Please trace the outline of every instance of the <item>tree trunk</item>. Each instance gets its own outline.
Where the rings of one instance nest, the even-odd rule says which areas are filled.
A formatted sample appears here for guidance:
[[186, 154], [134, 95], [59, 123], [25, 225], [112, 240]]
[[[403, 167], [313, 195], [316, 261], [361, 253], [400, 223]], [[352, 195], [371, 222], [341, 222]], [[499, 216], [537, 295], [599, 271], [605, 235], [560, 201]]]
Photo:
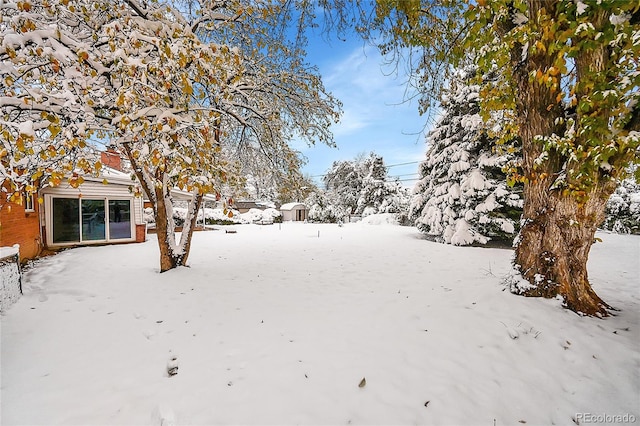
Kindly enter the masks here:
[[123, 149], [131, 163], [142, 188], [152, 205], [156, 224], [156, 231], [160, 253], [160, 273], [164, 272], [186, 264], [190, 250], [192, 236], [196, 224], [198, 211], [201, 207], [204, 196], [197, 192], [193, 193], [188, 209], [179, 244], [176, 243], [175, 234], [175, 223], [173, 217], [173, 202], [166, 174], [156, 171], [154, 178], [141, 167], [137, 163], [136, 157], [131, 152], [128, 145], [124, 145]]
[[180, 245], [182, 254], [181, 263], [182, 267], [186, 265], [190, 250], [192, 238], [196, 225], [198, 212], [202, 204], [203, 196], [202, 194], [194, 194], [193, 198], [190, 202], [186, 218], [181, 235]]
[[175, 254], [172, 248], [176, 246], [175, 239], [175, 226], [173, 217], [169, 217], [166, 213], [167, 209], [167, 203], [172, 203], [163, 193], [163, 188], [156, 188], [156, 196], [157, 200], [154, 209], [156, 224], [156, 231], [160, 255], [160, 273], [164, 272], [182, 265], [182, 261], [181, 257]]
[[197, 218], [197, 213], [201, 205], [203, 197], [202, 195], [194, 195], [189, 205], [179, 244], [176, 243], [175, 232], [175, 223], [172, 215], [173, 209], [173, 203], [169, 193], [169, 189], [156, 188], [156, 204], [154, 209], [156, 222], [156, 230], [160, 254], [160, 272], [162, 273], [180, 266], [185, 266], [189, 255], [193, 233]]
[[571, 196], [563, 196], [560, 191], [551, 191], [538, 184], [529, 185], [528, 192], [541, 191], [547, 194], [547, 202], [541, 205], [525, 201], [524, 223], [516, 246], [515, 265], [528, 284], [513, 283], [511, 288], [514, 293], [537, 297], [554, 298], [558, 296], [562, 297], [564, 305], [575, 312], [587, 315], [608, 316], [607, 311], [610, 307], [594, 292], [588, 280], [587, 263], [591, 246], [594, 242], [594, 238], [597, 227], [604, 220], [604, 209], [610, 192], [609, 188], [599, 186], [593, 189], [585, 203], [580, 204]]
[[[591, 246], [594, 242], [596, 228], [604, 219], [605, 206], [609, 196], [615, 188], [615, 182], [611, 179], [601, 179], [598, 169], [592, 172], [593, 185], [588, 192], [579, 198], [569, 191], [554, 187], [554, 183], [571, 165], [570, 160], [554, 150], [544, 152], [544, 143], [539, 137], [565, 133], [556, 118], [565, 118], [564, 107], [557, 101], [558, 89], [532, 80], [530, 76], [540, 71], [544, 72], [554, 65], [554, 58], [545, 52], [530, 54], [523, 61], [522, 46], [518, 45], [512, 50], [512, 63], [518, 94], [516, 104], [523, 155], [522, 172], [525, 178], [523, 220], [519, 236], [516, 240], [514, 266], [526, 282], [518, 281], [510, 283], [512, 292], [528, 296], [551, 298], [560, 296], [568, 309], [587, 315], [606, 316], [609, 306], [593, 291], [588, 280], [587, 263]], [[557, 2], [529, 0], [530, 19], [534, 19], [542, 9], [553, 15]]]

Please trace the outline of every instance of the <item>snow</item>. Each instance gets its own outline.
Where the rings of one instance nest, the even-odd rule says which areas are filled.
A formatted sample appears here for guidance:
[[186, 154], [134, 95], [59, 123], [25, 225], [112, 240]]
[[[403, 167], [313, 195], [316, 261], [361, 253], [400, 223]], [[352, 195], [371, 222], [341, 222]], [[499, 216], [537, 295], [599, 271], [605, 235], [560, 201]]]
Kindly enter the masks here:
[[375, 214], [364, 216], [361, 221], [361, 224], [370, 225], [397, 225], [398, 221], [397, 214], [393, 213], [384, 213], [380, 214]]
[[[254, 208], [242, 214], [237, 210], [233, 209], [229, 210], [220, 208], [201, 208], [197, 214], [197, 219], [200, 223], [203, 219], [203, 213], [206, 221], [217, 221], [232, 222], [238, 224], [247, 224], [261, 222], [272, 222], [282, 214], [277, 210], [272, 208], [267, 208], [263, 210]], [[183, 207], [174, 207], [174, 218], [178, 218], [182, 224], [187, 216], [187, 209]], [[150, 210], [145, 211], [145, 217], [147, 221], [154, 220], [152, 216], [153, 212], [151, 208]], [[231, 216], [227, 215], [231, 211]]]
[[35, 137], [34, 124], [32, 121], [28, 120], [27, 121], [21, 122], [18, 126], [19, 134], [24, 135], [31, 137]]
[[578, 16], [584, 14], [586, 11], [588, 7], [586, 4], [579, 0], [576, 2], [577, 6], [577, 14]]
[[612, 24], [615, 25], [620, 25], [624, 24], [629, 21], [630, 18], [629, 15], [622, 13], [624, 14], [612, 14], [609, 19]]
[[6, 257], [13, 256], [19, 253], [19, 245], [17, 244], [10, 247], [6, 247], [0, 246], [0, 259]]
[[293, 202], [291, 203], [287, 203], [282, 205], [280, 208], [281, 212], [283, 210], [287, 211], [292, 210], [297, 207], [304, 207], [304, 204], [297, 202]]
[[[638, 420], [640, 391], [640, 295], [638, 288], [640, 241], [637, 236], [598, 233], [603, 242], [593, 245], [589, 276], [598, 294], [621, 311], [608, 319], [583, 318], [560, 307], [561, 301], [519, 297], [506, 291], [500, 281], [510, 270], [510, 250], [445, 245], [426, 241], [416, 229], [391, 225], [373, 226], [361, 222], [336, 225], [285, 223], [280, 226], [239, 225], [236, 235], [215, 231], [195, 232], [188, 267], [158, 274], [158, 248], [153, 234], [146, 243], [71, 249], [40, 260], [25, 275], [25, 295], [2, 316], [2, 424], [82, 425], [255, 424], [399, 424], [571, 425], [590, 416], [625, 416]], [[168, 369], [178, 367], [177, 374], [169, 377]]]

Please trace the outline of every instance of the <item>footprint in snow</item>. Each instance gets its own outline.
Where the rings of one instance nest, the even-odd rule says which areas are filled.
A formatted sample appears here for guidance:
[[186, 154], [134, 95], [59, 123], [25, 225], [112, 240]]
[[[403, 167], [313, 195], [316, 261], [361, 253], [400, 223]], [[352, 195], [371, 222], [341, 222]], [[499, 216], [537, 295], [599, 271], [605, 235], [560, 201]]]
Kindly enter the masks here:
[[175, 419], [175, 415], [172, 409], [163, 405], [158, 405], [153, 411], [151, 415], [151, 420], [150, 424], [154, 425], [165, 426], [174, 426], [176, 423]]

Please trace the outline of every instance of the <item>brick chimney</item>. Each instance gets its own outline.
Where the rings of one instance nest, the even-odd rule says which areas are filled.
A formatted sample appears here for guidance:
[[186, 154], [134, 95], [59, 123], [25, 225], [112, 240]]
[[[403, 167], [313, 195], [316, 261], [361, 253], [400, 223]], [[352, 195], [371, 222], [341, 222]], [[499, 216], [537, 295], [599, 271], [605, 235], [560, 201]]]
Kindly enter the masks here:
[[122, 172], [122, 167], [120, 154], [115, 150], [115, 145], [108, 145], [106, 151], [101, 152], [101, 162], [103, 165]]

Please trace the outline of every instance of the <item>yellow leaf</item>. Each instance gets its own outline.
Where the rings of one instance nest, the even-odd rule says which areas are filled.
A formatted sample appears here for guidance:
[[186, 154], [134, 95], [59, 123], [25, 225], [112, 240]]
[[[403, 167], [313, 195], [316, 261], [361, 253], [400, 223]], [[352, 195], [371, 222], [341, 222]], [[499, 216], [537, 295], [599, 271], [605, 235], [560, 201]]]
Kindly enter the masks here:
[[187, 77], [183, 77], [183, 91], [188, 95], [194, 94], [193, 93], [193, 89], [191, 85], [187, 79], [185, 78]]
[[88, 53], [85, 51], [82, 51], [78, 52], [78, 59], [80, 63], [87, 61], [89, 57]]
[[60, 132], [60, 130], [61, 130], [59, 126], [52, 123], [52, 124], [49, 125], [47, 129], [48, 129], [51, 135], [51, 138], [55, 138]]

